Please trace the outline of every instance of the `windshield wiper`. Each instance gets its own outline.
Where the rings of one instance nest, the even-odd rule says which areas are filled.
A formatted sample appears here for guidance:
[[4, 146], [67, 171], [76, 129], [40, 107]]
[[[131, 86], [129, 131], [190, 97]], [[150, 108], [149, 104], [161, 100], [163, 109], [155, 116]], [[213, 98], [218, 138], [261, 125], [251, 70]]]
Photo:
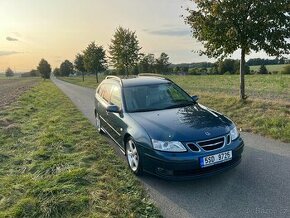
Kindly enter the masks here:
[[141, 112], [146, 112], [160, 110], [162, 109], [155, 108], [153, 109], [141, 109], [130, 111], [130, 113]]
[[186, 102], [174, 105], [173, 105], [163, 108], [164, 109], [178, 108], [183, 107], [189, 106], [195, 104], [195, 102], [191, 101], [186, 101]]

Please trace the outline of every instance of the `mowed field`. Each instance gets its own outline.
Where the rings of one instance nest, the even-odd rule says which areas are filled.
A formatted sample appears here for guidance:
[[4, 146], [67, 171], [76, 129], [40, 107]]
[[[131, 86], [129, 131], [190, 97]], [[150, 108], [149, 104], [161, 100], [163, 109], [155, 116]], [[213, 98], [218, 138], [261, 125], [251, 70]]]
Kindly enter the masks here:
[[[207, 106], [225, 114], [235, 122], [242, 131], [252, 132], [277, 139], [287, 142], [290, 142], [290, 75], [246, 75], [246, 94], [250, 97], [244, 102], [239, 101], [239, 75], [213, 75], [211, 76], [168, 76], [171, 79], [192, 95], [198, 95], [200, 98], [199, 102]], [[84, 83], [81, 77], [65, 78], [60, 78], [66, 81], [79, 85], [94, 88], [98, 87], [94, 76], [87, 76]]]
[[[160, 217], [159, 212], [149, 199], [136, 177], [132, 175], [124, 161], [117, 157], [114, 150], [102, 135], [96, 133], [95, 127], [85, 118], [65, 95], [50, 81], [37, 80], [35, 85], [34, 81], [18, 79], [10, 80], [3, 79], [0, 84], [1, 96], [9, 96], [12, 92], [14, 101], [10, 100], [0, 110], [0, 217]], [[14, 91], [22, 87], [27, 87], [19, 91], [17, 97]], [[27, 88], [33, 84], [32, 89]]]

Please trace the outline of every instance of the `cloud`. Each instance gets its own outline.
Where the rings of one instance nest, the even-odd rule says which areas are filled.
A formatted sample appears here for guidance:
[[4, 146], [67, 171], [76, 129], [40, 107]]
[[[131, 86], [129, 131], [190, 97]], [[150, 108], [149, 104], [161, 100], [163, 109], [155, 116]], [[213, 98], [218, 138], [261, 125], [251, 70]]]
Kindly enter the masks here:
[[190, 36], [190, 30], [181, 28], [164, 28], [166, 29], [154, 30], [146, 29], [142, 30], [150, 34], [155, 35], [168, 36], [181, 37], [186, 36]]
[[5, 56], [15, 54], [21, 53], [22, 52], [10, 51], [0, 51], [0, 56]]
[[12, 41], [19, 41], [17, 40], [19, 39], [15, 38], [9, 36], [5, 38], [7, 39], [5, 40]]
[[13, 34], [17, 37], [21, 37], [21, 34], [18, 32], [12, 32], [12, 34]]

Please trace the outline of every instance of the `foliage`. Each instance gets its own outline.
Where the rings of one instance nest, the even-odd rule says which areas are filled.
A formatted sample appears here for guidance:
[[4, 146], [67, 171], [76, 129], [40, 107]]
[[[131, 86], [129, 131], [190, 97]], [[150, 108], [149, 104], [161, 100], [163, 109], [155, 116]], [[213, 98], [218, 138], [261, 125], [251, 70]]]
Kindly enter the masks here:
[[205, 50], [200, 52], [210, 57], [217, 57], [224, 58], [238, 49], [241, 49], [241, 70], [240, 99], [246, 99], [244, 87], [244, 77], [245, 55], [252, 50], [255, 51], [263, 50], [268, 54], [272, 56], [278, 56], [282, 54], [288, 54], [290, 50], [290, 43], [285, 39], [290, 37], [290, 27], [289, 0], [262, 1], [242, 0], [192, 0], [195, 4], [194, 9], [188, 9], [189, 15], [185, 18], [187, 23], [191, 26], [193, 37], [197, 39], [203, 43]]
[[146, 54], [148, 55], [144, 55], [141, 59], [139, 63], [139, 72], [142, 73], [151, 73], [155, 71], [155, 58], [154, 54]]
[[75, 69], [81, 72], [85, 72], [84, 57], [84, 56], [85, 55], [81, 54], [78, 53], [75, 58], [74, 63], [74, 65]]
[[43, 77], [41, 78], [48, 79], [50, 78], [51, 68], [50, 64], [44, 59], [40, 59], [42, 60], [40, 61], [38, 66], [37, 69], [41, 75]]
[[168, 72], [169, 67], [170, 63], [169, 60], [169, 56], [165, 53], [161, 53], [160, 57], [156, 59], [155, 69], [156, 73], [161, 73], [163, 74]]
[[282, 72], [284, 74], [290, 74], [290, 65], [286, 65], [288, 66], [285, 66]]
[[74, 73], [74, 67], [72, 63], [68, 60], [65, 60], [65, 61], [61, 63], [60, 67], [59, 71], [60, 69], [60, 75], [63, 76], [69, 76], [69, 75]]
[[[221, 74], [225, 74], [227, 71], [230, 74], [234, 74], [239, 72], [240, 65], [240, 61], [238, 60], [229, 59], [225, 59], [225, 60], [222, 61], [222, 60], [217, 63], [218, 65], [218, 73]], [[245, 74], [249, 74], [250, 73], [250, 69], [248, 65], [245, 65]]]
[[282, 57], [282, 58], [278, 59], [280, 58], [270, 59], [266, 59], [256, 58], [250, 59], [247, 61], [247, 65], [252, 66], [270, 65], [272, 65], [285, 64], [286, 60], [286, 59]]
[[29, 72], [23, 73], [22, 72], [21, 77], [36, 77], [41, 76], [39, 71], [34, 69], [33, 69]]
[[84, 55], [79, 53], [78, 53], [75, 58], [74, 62], [74, 66], [77, 71], [81, 72], [83, 79], [84, 82], [85, 65], [84, 67]]
[[118, 70], [120, 70], [125, 69], [127, 77], [129, 73], [128, 71], [134, 67], [138, 63], [139, 57], [139, 52], [141, 48], [139, 46], [139, 42], [138, 40], [135, 32], [129, 30], [122, 27], [118, 27], [111, 41], [111, 43], [109, 47], [110, 59], [113, 66]]
[[59, 68], [55, 68], [53, 71], [54, 76], [61, 76], [60, 69]]
[[13, 77], [14, 75], [14, 73], [11, 68], [7, 68], [5, 72], [6, 77]]
[[261, 66], [258, 73], [261, 74], [268, 74], [268, 71], [265, 65], [261, 65]]
[[84, 56], [83, 57], [84, 67], [87, 72], [91, 72], [95, 73], [97, 81], [98, 83], [98, 73], [107, 69], [107, 65], [106, 67], [107, 62], [106, 57], [106, 53], [102, 46], [99, 46], [94, 43], [96, 42], [91, 42], [87, 47], [83, 53]]

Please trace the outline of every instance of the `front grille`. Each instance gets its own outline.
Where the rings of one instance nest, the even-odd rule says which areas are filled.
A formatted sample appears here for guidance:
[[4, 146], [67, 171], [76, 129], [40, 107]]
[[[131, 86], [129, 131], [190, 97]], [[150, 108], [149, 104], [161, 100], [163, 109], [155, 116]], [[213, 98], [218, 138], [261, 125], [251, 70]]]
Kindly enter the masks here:
[[194, 143], [187, 143], [187, 145], [191, 150], [196, 152], [200, 150]]
[[213, 150], [218, 149], [224, 146], [225, 141], [225, 137], [219, 137], [219, 138], [203, 141], [198, 142], [197, 144], [204, 149], [204, 150], [209, 151]]

